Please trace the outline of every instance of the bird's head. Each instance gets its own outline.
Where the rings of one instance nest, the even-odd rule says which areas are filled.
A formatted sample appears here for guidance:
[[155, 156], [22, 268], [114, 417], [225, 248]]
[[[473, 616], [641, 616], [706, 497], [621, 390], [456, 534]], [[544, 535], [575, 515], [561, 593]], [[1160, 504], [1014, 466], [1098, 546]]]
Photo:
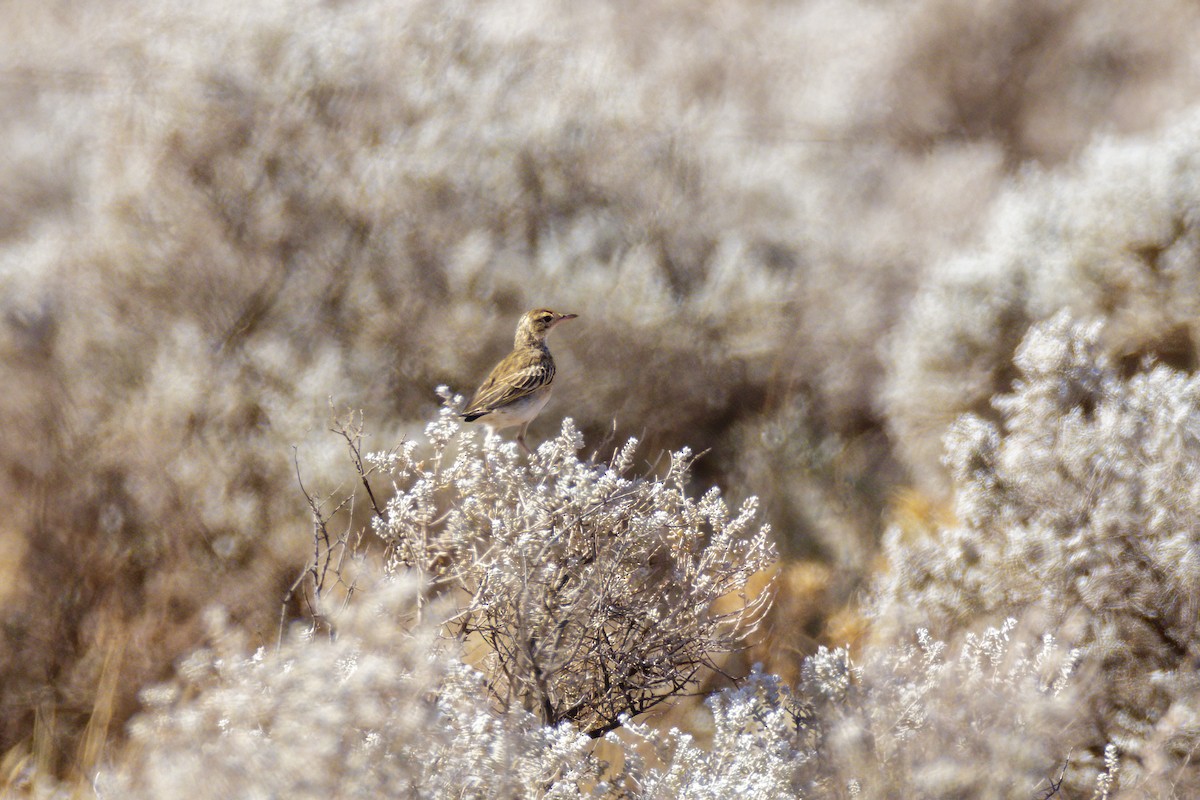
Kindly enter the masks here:
[[530, 311], [523, 316], [518, 326], [516, 340], [517, 345], [529, 342], [542, 342], [550, 330], [562, 322], [577, 318], [577, 314], [564, 314], [542, 308]]

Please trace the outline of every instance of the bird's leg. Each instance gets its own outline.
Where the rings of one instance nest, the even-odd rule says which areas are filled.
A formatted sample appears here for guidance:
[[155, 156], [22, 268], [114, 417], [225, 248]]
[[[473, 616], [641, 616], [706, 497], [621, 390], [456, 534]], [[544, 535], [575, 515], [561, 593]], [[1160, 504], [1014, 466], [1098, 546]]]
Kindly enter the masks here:
[[527, 422], [522, 425], [516, 439], [517, 442], [527, 455], [531, 455], [531, 451], [525, 441], [525, 434], [529, 423]]
[[[490, 425], [486, 425], [485, 444], [486, 446], [487, 441], [496, 436], [496, 430]], [[491, 478], [490, 467], [490, 462], [487, 456], [487, 450], [485, 446], [484, 453], [484, 467], [485, 473]]]

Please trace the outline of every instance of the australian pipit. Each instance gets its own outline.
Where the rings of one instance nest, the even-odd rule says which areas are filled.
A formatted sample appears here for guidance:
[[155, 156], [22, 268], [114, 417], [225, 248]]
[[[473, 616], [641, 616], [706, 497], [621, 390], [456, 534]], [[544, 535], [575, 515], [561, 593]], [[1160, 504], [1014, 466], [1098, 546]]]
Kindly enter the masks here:
[[577, 314], [561, 314], [548, 309], [536, 309], [524, 314], [517, 327], [513, 351], [496, 365], [475, 394], [462, 416], [467, 421], [481, 420], [493, 431], [520, 425], [520, 430], [515, 440], [528, 453], [524, 438], [528, 425], [538, 414], [548, 401], [556, 371], [554, 362], [546, 343], [546, 337], [550, 330], [562, 322], [576, 318]]

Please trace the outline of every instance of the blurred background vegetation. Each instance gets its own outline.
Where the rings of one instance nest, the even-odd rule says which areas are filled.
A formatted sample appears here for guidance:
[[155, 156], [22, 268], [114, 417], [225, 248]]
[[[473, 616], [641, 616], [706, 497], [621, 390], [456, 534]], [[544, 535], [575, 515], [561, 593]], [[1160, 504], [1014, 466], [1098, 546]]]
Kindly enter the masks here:
[[1175, 245], [1194, 243], [1196, 191], [1156, 194], [1138, 182], [1171, 177], [1136, 153], [1118, 168], [1079, 156], [1097, 136], [1153, 136], [1200, 99], [1200, 7], [1180, 0], [1138, 7], [1112, 0], [814, 0], [810, 2], [298, 2], [158, 4], [9, 0], [0, 9], [0, 180], [0, 540], [0, 753], [38, 752], [50, 771], [85, 763], [137, 708], [137, 690], [164, 677], [202, 638], [201, 612], [217, 603], [251, 636], [274, 641], [282, 597], [309, 555], [309, 522], [293, 459], [316, 492], [333, 492], [353, 475], [329, 426], [329, 404], [363, 410], [377, 450], [419, 430], [437, 406], [437, 384], [468, 393], [509, 345], [518, 314], [542, 304], [582, 317], [553, 338], [560, 385], [530, 438], [547, 438], [571, 415], [594, 445], [639, 435], [650, 453], [686, 445], [700, 452], [697, 489], [719, 483], [734, 500], [756, 493], [787, 557], [775, 633], [755, 655], [786, 676], [817, 640], [841, 643], [864, 632], [852, 605], [880, 563], [878, 542], [887, 523], [918, 535], [949, 514], [940, 442], [951, 420], [1010, 386], [1012, 352], [1030, 324], [1068, 305], [1114, 320], [1107, 346], [1131, 363], [1148, 354], [1194, 370], [1197, 264]]

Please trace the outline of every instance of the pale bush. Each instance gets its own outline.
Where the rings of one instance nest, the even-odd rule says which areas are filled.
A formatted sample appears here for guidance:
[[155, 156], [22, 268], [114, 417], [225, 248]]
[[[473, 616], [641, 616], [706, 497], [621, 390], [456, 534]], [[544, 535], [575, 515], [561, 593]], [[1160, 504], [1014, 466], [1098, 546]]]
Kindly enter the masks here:
[[[1071, 751], [1074, 740], [1070, 730], [1079, 715], [1073, 672], [1080, 653], [1064, 648], [1049, 634], [1037, 641], [1028, 628], [1016, 634], [1017, 622], [1009, 618], [996, 627], [960, 637], [955, 648], [919, 629], [915, 642], [869, 648], [841, 695], [827, 687], [820, 695], [824, 734], [818, 752], [823, 762], [836, 766], [824, 784], [835, 791], [854, 781], [862, 798], [916, 797], [1035, 798], [1068, 765], [1087, 779], [1096, 773], [1078, 768]], [[813, 669], [823, 662], [834, 676], [838, 675], [838, 653], [824, 653], [810, 661], [806, 685], [814, 685]], [[828, 686], [829, 677], [816, 685]]]
[[414, 627], [403, 623], [416, 610], [416, 581], [400, 580], [382, 584], [339, 618], [340, 628], [336, 639], [291, 636], [278, 650], [261, 648], [247, 655], [245, 638], [223, 623], [213, 633], [215, 646], [192, 654], [181, 668], [181, 683], [145, 691], [146, 710], [133, 722], [125, 760], [100, 774], [96, 782], [98, 796], [162, 798], [352, 797], [499, 798], [518, 796], [585, 797], [581, 781], [595, 778], [601, 765], [588, 753], [591, 740], [569, 727], [543, 728], [525, 713], [493, 714], [478, 674], [457, 662], [450, 643], [437, 639], [437, 618]]
[[631, 777], [642, 790], [633, 796], [661, 800], [742, 797], [752, 800], [779, 798], [832, 798], [951, 797], [1027, 799], [1047, 790], [1068, 763], [1071, 736], [1063, 734], [1076, 715], [1071, 676], [1078, 653], [1063, 650], [1049, 635], [1034, 647], [1013, 634], [1016, 622], [1011, 620], [951, 647], [921, 630], [915, 642], [871, 649], [857, 663], [843, 650], [822, 649], [804, 661], [802, 685], [791, 690], [776, 677], [753, 672], [740, 687], [711, 696], [712, 739], [704, 745], [682, 731], [659, 732], [632, 723], [608, 738], [630, 749], [641, 741], [653, 747], [652, 762], [626, 758]]
[[144, 692], [147, 709], [134, 720], [123, 758], [105, 768], [93, 783], [98, 797], [454, 797], [634, 798], [648, 800], [816, 798], [922, 796], [1025, 799], [1042, 791], [1067, 759], [1061, 733], [1074, 703], [1068, 681], [1075, 654], [1062, 652], [1048, 636], [1035, 649], [1012, 639], [1013, 621], [970, 638], [954, 651], [922, 631], [914, 644], [881, 649], [855, 664], [844, 650], [824, 650], [805, 660], [803, 685], [793, 690], [756, 670], [741, 685], [710, 697], [711, 741], [703, 742], [680, 730], [659, 731], [628, 719], [604, 737], [605, 750], [571, 723], [548, 726], [521, 708], [497, 712], [483, 675], [459, 663], [459, 644], [436, 635], [446, 606], [425, 606], [424, 621], [413, 625], [420, 602], [415, 580], [380, 583], [341, 614], [337, 638], [293, 635], [278, 648], [248, 653], [246, 640], [216, 616], [211, 646], [188, 657], [178, 682]]
[[1161, 132], [1143, 138], [1097, 140], [1068, 170], [1025, 174], [999, 199], [986, 224], [983, 244], [941, 263], [921, 290], [891, 342], [885, 402], [895, 445], [926, 487], [938, 487], [944, 474], [936, 467], [943, 432], [958, 415], [968, 410], [987, 415], [987, 401], [1012, 381], [1012, 358], [1029, 325], [1067, 307], [1077, 315], [1104, 320], [1101, 341], [1107, 354], [1130, 371], [1147, 355], [1182, 370], [1196, 368], [1200, 293], [1200, 117], [1195, 110]]
[[696, 501], [687, 494], [692, 455], [686, 450], [672, 454], [661, 476], [631, 476], [638, 441], [630, 440], [607, 464], [581, 459], [582, 438], [568, 418], [559, 436], [542, 444], [527, 462], [514, 445], [457, 420], [463, 398], [457, 397], [426, 430], [428, 446], [410, 442], [391, 452], [368, 457], [380, 470], [374, 484], [390, 479], [392, 492], [375, 527], [388, 548], [390, 570], [413, 569], [430, 582], [430, 593], [453, 597], [458, 635], [483, 641], [487, 652], [482, 664], [492, 694], [501, 708], [525, 708], [551, 727], [569, 719], [594, 737], [694, 686], [722, 653], [738, 649], [742, 638], [752, 635], [770, 600], [769, 590], [748, 597], [746, 583], [774, 563], [774, 548], [766, 527], [753, 531], [757, 502], [751, 498], [733, 515], [714, 487]]
[[[838, 567], [836, 601], [848, 597], [870, 563], [890, 486], [902, 477], [892, 451], [928, 453], [962, 404], [925, 402], [945, 373], [910, 391], [912, 413], [938, 406], [936, 429], [911, 428], [892, 405], [893, 439], [881, 427], [880, 381], [897, 355], [876, 346], [898, 321], [913, 325], [907, 300], [948, 248], [971, 242], [984, 210], [1020, 157], [1053, 162], [1100, 128], [1153, 129], [1168, 111], [1194, 101], [1196, 13], [1177, 2], [1134, 13], [1113, 2], [1050, 4], [850, 1], [601, 5], [532, 0], [499, 3], [278, 0], [130, 6], [102, 0], [59, 6], [8, 1], [0, 42], [0, 375], [4, 381], [0, 490], [12, 510], [0, 534], [2, 613], [0, 750], [30, 737], [37, 719], [55, 719], [55, 751], [66, 762], [97, 701], [100, 665], [119, 659], [114, 731], [133, 709], [136, 689], [193, 645], [202, 608], [219, 595], [240, 625], [271, 637], [275, 602], [300, 562], [290, 445], [300, 444], [308, 481], [327, 493], [339, 473], [336, 447], [321, 438], [327, 396], [366, 409], [386, 436], [421, 424], [438, 383], [470, 389], [509, 343], [517, 314], [545, 303], [582, 314], [584, 324], [559, 342], [561, 389], [554, 403], [590, 436], [638, 434], [650, 449], [712, 451], [695, 469], [737, 493], [754, 486], [784, 545]], [[983, 288], [980, 309], [955, 304], [961, 317], [986, 317], [998, 290]], [[1006, 339], [984, 319], [982, 350]], [[531, 433], [551, 437], [558, 422], [548, 413]]]
[[[192, 655], [180, 668], [182, 684], [145, 693], [149, 708], [133, 723], [129, 756], [99, 782], [101, 796], [261, 796], [578, 797], [607, 794], [629, 784], [636, 753], [615, 771], [594, 756], [590, 743], [639, 714], [690, 689], [715, 655], [740, 646], [770, 602], [767, 592], [729, 604], [752, 575], [769, 567], [774, 552], [765, 528], [751, 532], [756, 505], [750, 500], [733, 516], [714, 489], [696, 501], [687, 494], [688, 452], [673, 454], [662, 476], [631, 477], [637, 442], [631, 441], [606, 464], [579, 459], [580, 437], [568, 419], [560, 436], [541, 445], [528, 462], [512, 443], [465, 428], [448, 406], [426, 429], [427, 443], [406, 442], [394, 451], [370, 455], [362, 465], [371, 505], [381, 498], [376, 530], [386, 544], [385, 582], [369, 587], [360, 577], [344, 611], [327, 613], [335, 636], [294, 635], [276, 651], [244, 655], [246, 636], [225, 625], [213, 632], [214, 647]], [[488, 649], [478, 672], [461, 664], [462, 648], [482, 641]], [[333, 568], [344, 581], [362, 562], [350, 557]], [[330, 602], [331, 591], [313, 593], [316, 608]], [[318, 518], [318, 548], [329, 522]], [[309, 588], [328, 590], [332, 584], [318, 578]]]
[[924, 623], [941, 632], [1003, 615], [1026, 614], [1074, 645], [1087, 647], [1079, 701], [1088, 707], [1087, 723], [1075, 732], [1083, 746], [1075, 758], [1095, 762], [1108, 742], [1115, 744], [1121, 760], [1121, 787], [1160, 787], [1169, 780], [1183, 796], [1200, 785], [1189, 754], [1196, 745], [1194, 721], [1197, 686], [1193, 666], [1197, 655], [1200, 570], [1194, 521], [1200, 513], [1200, 379], [1148, 361], [1129, 377], [1101, 345], [1101, 325], [1075, 325], [1065, 313], [1032, 329], [1017, 352], [1014, 391], [995, 400], [998, 424], [969, 415], [956, 422], [947, 439], [947, 461], [955, 482], [958, 523], [928, 540], [891, 533], [885, 545], [890, 568], [880, 586], [879, 621], [901, 630]]

